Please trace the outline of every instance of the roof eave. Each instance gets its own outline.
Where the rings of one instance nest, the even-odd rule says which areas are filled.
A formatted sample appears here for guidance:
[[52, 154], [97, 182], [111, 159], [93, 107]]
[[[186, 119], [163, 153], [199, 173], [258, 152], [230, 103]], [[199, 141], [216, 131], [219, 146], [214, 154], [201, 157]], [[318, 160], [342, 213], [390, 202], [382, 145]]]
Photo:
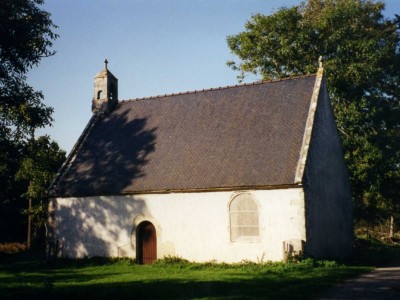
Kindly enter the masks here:
[[54, 194], [50, 197], [57, 198], [67, 198], [86, 197], [119, 196], [133, 195], [146, 194], [160, 194], [183, 193], [187, 193], [224, 192], [238, 191], [259, 190], [273, 190], [288, 189], [301, 188], [302, 184], [296, 183], [291, 184], [268, 185], [250, 186], [223, 187], [200, 188], [176, 189], [149, 190], [133, 191], [126, 191], [118, 193], [103, 193], [99, 194], [95, 193], [91, 194], [67, 194], [63, 195], [59, 194]]

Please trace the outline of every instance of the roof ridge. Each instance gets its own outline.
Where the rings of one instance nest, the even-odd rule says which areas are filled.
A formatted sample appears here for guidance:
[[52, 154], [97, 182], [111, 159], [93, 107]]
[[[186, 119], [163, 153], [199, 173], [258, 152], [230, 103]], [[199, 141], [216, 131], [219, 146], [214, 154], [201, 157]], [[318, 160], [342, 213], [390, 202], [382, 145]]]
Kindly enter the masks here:
[[274, 79], [264, 80], [264, 79], [248, 83], [244, 83], [233, 85], [222, 86], [215, 88], [202, 89], [190, 91], [174, 93], [166, 94], [161, 94], [154, 96], [150, 96], [128, 99], [124, 100], [120, 100], [119, 103], [126, 103], [139, 101], [146, 100], [156, 99], [169, 97], [190, 94], [195, 94], [205, 92], [221, 90], [224, 90], [232, 88], [250, 86], [263, 84], [268, 83], [273, 83], [291, 80], [305, 78], [318, 75], [315, 73], [311, 74], [308, 74]]

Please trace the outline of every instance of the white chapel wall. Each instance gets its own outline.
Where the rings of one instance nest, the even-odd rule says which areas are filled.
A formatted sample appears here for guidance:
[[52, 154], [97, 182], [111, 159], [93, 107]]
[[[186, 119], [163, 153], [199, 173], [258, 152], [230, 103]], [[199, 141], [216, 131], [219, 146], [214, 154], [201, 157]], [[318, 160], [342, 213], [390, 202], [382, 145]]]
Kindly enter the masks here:
[[60, 241], [62, 255], [70, 257], [99, 256], [136, 256], [136, 248], [135, 227], [142, 221], [151, 221], [157, 230], [157, 255], [159, 259], [165, 256], [178, 256], [193, 261], [207, 261], [214, 260], [228, 262], [237, 262], [245, 259], [253, 261], [262, 260], [283, 260], [283, 242], [289, 240], [305, 240], [304, 194], [302, 188], [289, 189], [249, 191], [258, 202], [260, 211], [260, 236], [258, 241], [246, 242], [232, 242], [230, 238], [229, 203], [236, 192], [171, 193], [167, 194], [153, 194], [52, 199], [56, 202], [55, 209], [55, 238]]

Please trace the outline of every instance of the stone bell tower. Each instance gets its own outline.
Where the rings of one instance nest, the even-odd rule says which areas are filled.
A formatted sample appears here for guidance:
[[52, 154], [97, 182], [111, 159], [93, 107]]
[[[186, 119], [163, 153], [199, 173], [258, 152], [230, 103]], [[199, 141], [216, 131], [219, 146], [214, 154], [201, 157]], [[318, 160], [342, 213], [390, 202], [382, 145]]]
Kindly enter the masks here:
[[94, 79], [94, 96], [92, 102], [92, 112], [96, 114], [100, 113], [107, 114], [115, 107], [118, 102], [118, 79], [109, 71], [107, 67], [108, 62], [107, 59], [103, 62], [105, 63], [105, 68], [99, 73], [98, 73]]

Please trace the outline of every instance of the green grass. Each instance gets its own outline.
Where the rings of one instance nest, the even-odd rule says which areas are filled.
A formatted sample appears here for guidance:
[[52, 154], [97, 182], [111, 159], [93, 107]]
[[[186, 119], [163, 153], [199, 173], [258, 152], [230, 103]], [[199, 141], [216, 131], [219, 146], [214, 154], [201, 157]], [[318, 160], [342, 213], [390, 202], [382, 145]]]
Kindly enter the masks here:
[[247, 262], [231, 265], [212, 262], [203, 264], [192, 263], [179, 259], [171, 259], [162, 260], [151, 266], [138, 265], [129, 260], [101, 259], [77, 260], [59, 260], [50, 265], [28, 257], [19, 255], [8, 255], [2, 257], [0, 265], [0, 299], [86, 299], [90, 300], [99, 299], [309, 299], [317, 296], [322, 290], [344, 279], [372, 269], [364, 266], [349, 266], [327, 261], [316, 261], [308, 259], [295, 263], [262, 263], [258, 264]]
[[400, 243], [386, 243], [376, 238], [358, 238], [356, 241], [356, 249], [354, 257], [352, 261], [353, 264], [373, 266], [375, 267], [394, 266], [400, 266]]
[[30, 252], [12, 253], [0, 253], [0, 299], [90, 299], [241, 299], [309, 299], [316, 298], [327, 288], [338, 282], [370, 270], [375, 266], [400, 265], [400, 244], [386, 244], [376, 239], [358, 239], [354, 260], [343, 264], [330, 261], [317, 261], [310, 259], [305, 259], [299, 262], [279, 263], [264, 262], [260, 263], [243, 262], [236, 264], [221, 264], [210, 262], [202, 264], [189, 262], [178, 258], [167, 258], [149, 266], [138, 265], [128, 259], [113, 259], [101, 258], [74, 260], [57, 260], [49, 264], [44, 262], [37, 253]]

